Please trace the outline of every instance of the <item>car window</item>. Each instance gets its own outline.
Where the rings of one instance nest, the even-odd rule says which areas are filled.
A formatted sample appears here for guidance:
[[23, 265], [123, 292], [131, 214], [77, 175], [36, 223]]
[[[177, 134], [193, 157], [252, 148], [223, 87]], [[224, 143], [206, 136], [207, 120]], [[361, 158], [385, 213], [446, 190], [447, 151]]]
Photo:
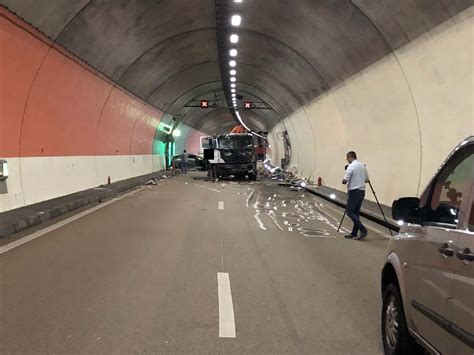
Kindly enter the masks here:
[[463, 198], [469, 198], [469, 193], [472, 181], [474, 180], [474, 145], [470, 145], [456, 155], [441, 172], [436, 180], [430, 200], [427, 207], [427, 212], [425, 221], [430, 222], [444, 223], [456, 225], [458, 222], [458, 216]]

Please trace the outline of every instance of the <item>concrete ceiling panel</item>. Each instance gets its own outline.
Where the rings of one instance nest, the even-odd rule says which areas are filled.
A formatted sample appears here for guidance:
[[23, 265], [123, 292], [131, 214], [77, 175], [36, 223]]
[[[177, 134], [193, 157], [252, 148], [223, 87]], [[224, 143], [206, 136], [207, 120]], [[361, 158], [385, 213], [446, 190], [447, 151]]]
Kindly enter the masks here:
[[132, 0], [92, 0], [90, 4], [74, 18], [62, 32], [57, 41], [89, 63], [102, 71], [113, 79], [118, 80], [131, 64], [145, 52], [159, 43], [183, 33], [199, 29], [215, 27], [215, 12], [213, 0]]
[[32, 0], [1, 0], [0, 3], [8, 8], [13, 12], [17, 14], [35, 27], [39, 28], [44, 34], [53, 39], [55, 39], [73, 18], [84, 8], [89, 4], [91, 0]]
[[[252, 128], [268, 130], [279, 121], [329, 89], [470, 6], [474, 5], [474, 0], [297, 0], [251, 0], [239, 5], [228, 0], [229, 11], [240, 11], [243, 19], [242, 24], [236, 31], [240, 36], [238, 62], [238, 93], [254, 101], [262, 101], [271, 106], [272, 110], [244, 111]], [[235, 124], [223, 98], [219, 97], [219, 108], [206, 112], [186, 106], [193, 98], [223, 96], [216, 36], [216, 4], [214, 0], [0, 0], [0, 4], [4, 5], [76, 55], [139, 97], [170, 114], [185, 118], [186, 122], [194, 126], [218, 132]]]

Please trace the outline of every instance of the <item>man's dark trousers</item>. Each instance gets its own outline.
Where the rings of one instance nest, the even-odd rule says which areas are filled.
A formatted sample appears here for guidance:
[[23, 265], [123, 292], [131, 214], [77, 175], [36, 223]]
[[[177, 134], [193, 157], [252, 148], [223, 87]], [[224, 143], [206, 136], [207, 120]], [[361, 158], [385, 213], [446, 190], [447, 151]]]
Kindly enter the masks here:
[[347, 206], [346, 208], [348, 217], [353, 221], [354, 225], [351, 234], [356, 237], [359, 230], [364, 233], [367, 232], [366, 227], [361, 223], [360, 218], [360, 211], [365, 195], [365, 190], [354, 189], [349, 191], [348, 194]]

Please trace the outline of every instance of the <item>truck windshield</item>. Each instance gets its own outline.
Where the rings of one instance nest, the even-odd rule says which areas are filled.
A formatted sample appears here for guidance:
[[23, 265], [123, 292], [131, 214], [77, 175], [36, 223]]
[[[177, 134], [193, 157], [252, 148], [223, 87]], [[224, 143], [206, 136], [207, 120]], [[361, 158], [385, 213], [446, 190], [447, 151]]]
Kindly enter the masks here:
[[223, 136], [219, 137], [219, 147], [222, 149], [249, 149], [253, 147], [253, 138], [249, 136]]

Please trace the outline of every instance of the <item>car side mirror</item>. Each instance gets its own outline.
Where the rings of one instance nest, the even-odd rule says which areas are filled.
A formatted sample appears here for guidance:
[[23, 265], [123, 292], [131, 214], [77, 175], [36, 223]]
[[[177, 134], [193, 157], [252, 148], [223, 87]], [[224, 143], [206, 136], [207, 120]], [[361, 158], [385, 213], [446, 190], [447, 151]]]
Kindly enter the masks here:
[[6, 160], [0, 160], [0, 181], [3, 181], [7, 179], [9, 174], [8, 168], [8, 164]]
[[392, 205], [392, 216], [394, 220], [398, 221], [402, 221], [408, 223], [420, 223], [420, 219], [421, 213], [419, 206], [420, 202], [420, 199], [415, 197], [405, 197], [394, 201]]

